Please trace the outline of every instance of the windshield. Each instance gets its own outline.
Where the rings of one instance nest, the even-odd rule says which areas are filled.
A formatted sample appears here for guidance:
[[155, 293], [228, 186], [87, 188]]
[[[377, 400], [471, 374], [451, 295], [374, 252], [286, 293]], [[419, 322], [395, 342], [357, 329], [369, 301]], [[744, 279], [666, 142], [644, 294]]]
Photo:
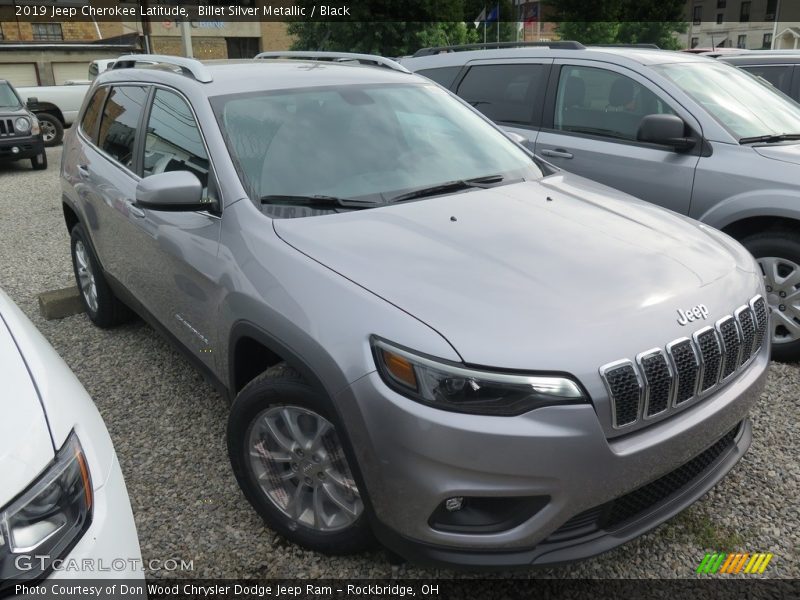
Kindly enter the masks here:
[[9, 84], [5, 83], [0, 83], [0, 107], [9, 108], [20, 108], [21, 104], [16, 94]]
[[[395, 84], [322, 88], [224, 96], [213, 99], [212, 103], [243, 182], [254, 202], [280, 198], [286, 203], [312, 199], [318, 200], [316, 208], [327, 198], [348, 200], [345, 210], [369, 207], [401, 199], [437, 195], [413, 193], [425, 188], [491, 176], [490, 182], [498, 183], [540, 178], [543, 174], [532, 158], [471, 110], [436, 86], [426, 84], [402, 85]], [[264, 211], [273, 216], [298, 216], [344, 210], [342, 206], [332, 204], [325, 211]], [[451, 185], [442, 192], [457, 189]]]
[[672, 81], [702, 106], [719, 122], [738, 138], [800, 133], [800, 106], [782, 93], [742, 70], [708, 60], [708, 63], [677, 63], [652, 66], [655, 70]]

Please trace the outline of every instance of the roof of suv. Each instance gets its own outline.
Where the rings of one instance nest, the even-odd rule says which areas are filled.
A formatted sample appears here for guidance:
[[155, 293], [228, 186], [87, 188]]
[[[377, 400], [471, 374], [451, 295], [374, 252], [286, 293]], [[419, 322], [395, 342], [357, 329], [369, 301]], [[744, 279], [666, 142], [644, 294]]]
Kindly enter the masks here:
[[774, 51], [762, 51], [732, 56], [720, 56], [719, 60], [736, 65], [758, 65], [781, 64], [800, 64], [800, 50], [795, 51], [789, 50], [778, 50]]
[[167, 83], [174, 84], [184, 82], [188, 85], [195, 84], [203, 87], [209, 96], [230, 93], [337, 85], [352, 85], [370, 83], [400, 83], [418, 80], [415, 75], [390, 69], [354, 63], [290, 59], [282, 60], [264, 60], [243, 59], [239, 60], [221, 60], [199, 61], [212, 76], [212, 82], [200, 83], [168, 65], [158, 65], [111, 69], [98, 76], [97, 82], [133, 81]]
[[459, 52], [446, 52], [428, 56], [402, 59], [398, 62], [405, 65], [413, 64], [415, 69], [437, 66], [459, 66], [473, 60], [482, 59], [536, 58], [585, 58], [617, 63], [627, 62], [648, 65], [670, 63], [702, 63], [711, 59], [705, 57], [676, 51], [623, 47], [616, 48], [604, 47], [588, 47], [584, 49], [557, 49], [523, 47], [519, 48], [475, 50]]

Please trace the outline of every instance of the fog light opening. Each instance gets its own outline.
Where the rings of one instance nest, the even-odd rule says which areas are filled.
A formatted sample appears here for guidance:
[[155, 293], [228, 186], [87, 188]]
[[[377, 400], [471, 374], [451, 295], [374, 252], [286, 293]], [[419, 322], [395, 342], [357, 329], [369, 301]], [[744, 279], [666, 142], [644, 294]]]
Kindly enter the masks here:
[[474, 497], [452, 496], [443, 500], [429, 518], [429, 525], [434, 529], [441, 531], [476, 534], [487, 534], [501, 532], [517, 526], [529, 519], [548, 504], [550, 496], [508, 497]]
[[14, 146], [14, 147], [11, 148], [11, 152], [14, 154], [18, 154], [20, 151], [19, 147]]

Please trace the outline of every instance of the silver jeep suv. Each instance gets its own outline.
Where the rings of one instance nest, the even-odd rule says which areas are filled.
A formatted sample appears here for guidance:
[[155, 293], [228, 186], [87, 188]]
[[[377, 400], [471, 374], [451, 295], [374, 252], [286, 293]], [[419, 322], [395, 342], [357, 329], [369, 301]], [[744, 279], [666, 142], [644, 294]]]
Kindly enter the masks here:
[[[70, 232], [75, 273], [89, 317], [102, 328], [119, 323], [135, 311], [172, 339], [232, 403], [228, 433], [229, 458], [245, 496], [273, 530], [306, 547], [333, 553], [359, 551], [375, 538], [409, 560], [473, 566], [547, 564], [589, 557], [638, 536], [687, 507], [720, 480], [742, 456], [752, 440], [748, 413], [763, 389], [770, 342], [763, 280], [757, 263], [743, 247], [720, 232], [549, 165], [506, 137], [492, 122], [444, 89], [386, 59], [360, 55], [284, 53], [248, 61], [209, 63], [171, 57], [124, 57], [94, 82], [76, 127], [66, 136], [62, 173], [64, 217]], [[133, 60], [152, 60], [153, 67], [135, 68]]]

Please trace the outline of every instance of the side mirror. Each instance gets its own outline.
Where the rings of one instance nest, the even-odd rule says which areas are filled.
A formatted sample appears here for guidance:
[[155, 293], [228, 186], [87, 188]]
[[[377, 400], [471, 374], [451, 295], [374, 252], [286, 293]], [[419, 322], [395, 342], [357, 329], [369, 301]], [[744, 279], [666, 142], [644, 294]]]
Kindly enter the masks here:
[[526, 137], [516, 132], [510, 131], [504, 131], [505, 135], [512, 141], [524, 145], [528, 141]]
[[684, 137], [685, 123], [679, 116], [668, 114], [650, 114], [642, 118], [637, 134], [638, 141], [674, 147], [675, 151], [686, 151], [695, 146], [696, 140], [690, 137]]
[[136, 190], [136, 206], [152, 210], [173, 211], [191, 211], [206, 210], [212, 207], [209, 201], [203, 202], [203, 186], [195, 174], [188, 171], [172, 171], [152, 175], [144, 178], [138, 184]]
[[35, 105], [39, 102], [37, 97], [29, 97], [26, 103], [29, 105]]

